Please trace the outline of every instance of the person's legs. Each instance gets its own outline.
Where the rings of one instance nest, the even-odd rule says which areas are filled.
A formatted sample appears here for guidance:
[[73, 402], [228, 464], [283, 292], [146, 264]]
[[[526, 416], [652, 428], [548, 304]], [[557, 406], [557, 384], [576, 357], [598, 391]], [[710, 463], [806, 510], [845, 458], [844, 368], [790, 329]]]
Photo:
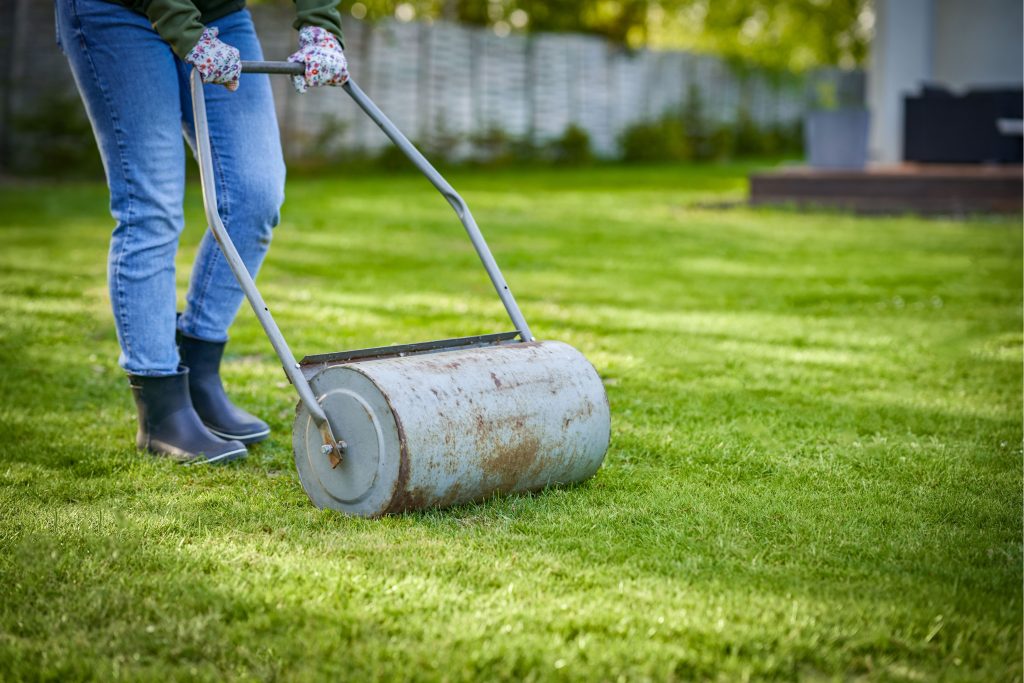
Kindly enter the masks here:
[[180, 75], [177, 61], [166, 42], [159, 37], [143, 15], [104, 0], [56, 0], [57, 37], [67, 57], [94, 130], [110, 188], [110, 209], [116, 223], [112, 236], [108, 267], [110, 294], [121, 351], [120, 364], [127, 371], [138, 411], [137, 447], [189, 461], [222, 462], [246, 455], [243, 444], [218, 438], [203, 425], [190, 400], [188, 371], [180, 368], [175, 338], [175, 283], [174, 260], [183, 223], [184, 153], [180, 129]]
[[[237, 92], [231, 92], [220, 86], [204, 86], [218, 201], [218, 211], [247, 269], [255, 277], [267, 252], [284, 197], [285, 170], [273, 100], [268, 75], [243, 74]], [[223, 342], [245, 296], [230, 270], [211, 232], [207, 230], [201, 243], [192, 272], [185, 311], [179, 321], [179, 330], [187, 336], [211, 342]], [[240, 10], [212, 23], [220, 29], [219, 39], [240, 50], [242, 60], [263, 60], [263, 55], [248, 10]], [[194, 123], [189, 99], [183, 105], [183, 128], [194, 149]], [[188, 67], [182, 64], [180, 76], [187, 94]]]
[[103, 0], [60, 0], [56, 3], [58, 35], [89, 116], [105, 168], [110, 192], [110, 210], [116, 222], [111, 238], [108, 267], [110, 295], [121, 351], [120, 364], [128, 373], [145, 376], [166, 376], [178, 372], [178, 356], [174, 341], [176, 295], [174, 260], [183, 223], [184, 151], [180, 132], [179, 77], [174, 54], [141, 14]]

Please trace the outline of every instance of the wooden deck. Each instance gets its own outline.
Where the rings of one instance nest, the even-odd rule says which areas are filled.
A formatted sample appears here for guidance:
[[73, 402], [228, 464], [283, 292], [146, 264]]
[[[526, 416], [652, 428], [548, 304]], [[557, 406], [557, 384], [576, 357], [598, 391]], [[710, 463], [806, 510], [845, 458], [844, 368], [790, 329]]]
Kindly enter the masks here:
[[1024, 169], [1020, 166], [946, 165], [902, 164], [894, 166], [877, 166], [858, 171], [813, 169], [809, 167], [792, 167], [754, 174], [750, 177], [750, 203], [754, 205], [775, 205], [782, 204], [838, 208], [865, 213], [969, 214], [976, 213], [1020, 213], [1024, 207]]

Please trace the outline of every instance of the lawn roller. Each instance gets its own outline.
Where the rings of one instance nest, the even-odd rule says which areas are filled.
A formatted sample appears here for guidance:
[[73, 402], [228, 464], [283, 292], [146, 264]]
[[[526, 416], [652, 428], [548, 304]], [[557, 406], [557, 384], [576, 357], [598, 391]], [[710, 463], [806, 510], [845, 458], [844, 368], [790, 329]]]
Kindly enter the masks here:
[[[294, 457], [301, 484], [315, 506], [368, 517], [480, 500], [500, 493], [534, 491], [552, 485], [579, 482], [591, 477], [602, 464], [610, 438], [610, 415], [606, 392], [596, 371], [580, 352], [563, 342], [535, 340], [476, 223], [462, 198], [351, 79], [341, 87], [445, 197], [459, 217], [513, 324], [515, 331], [403, 345], [310, 355], [297, 362], [219, 218], [203, 89], [198, 71], [191, 72], [191, 84], [197, 152], [205, 211], [209, 226], [299, 396], [293, 428]], [[243, 73], [303, 75], [304, 65], [290, 62], [242, 62]]]

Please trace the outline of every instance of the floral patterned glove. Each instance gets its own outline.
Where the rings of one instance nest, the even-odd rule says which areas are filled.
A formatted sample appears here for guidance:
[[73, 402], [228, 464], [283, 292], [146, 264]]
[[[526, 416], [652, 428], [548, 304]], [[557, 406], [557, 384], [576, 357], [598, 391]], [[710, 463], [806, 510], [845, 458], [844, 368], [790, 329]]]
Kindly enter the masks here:
[[214, 27], [209, 27], [204, 30], [200, 39], [196, 45], [186, 56], [185, 61], [194, 66], [200, 73], [203, 83], [211, 83], [224, 85], [228, 90], [233, 91], [237, 90], [241, 71], [241, 62], [239, 50], [222, 42], [217, 37], [220, 29]]
[[331, 33], [323, 28], [311, 26], [303, 26], [299, 32], [299, 50], [287, 58], [289, 62], [305, 63], [305, 76], [293, 76], [293, 83], [298, 93], [304, 93], [308, 88], [329, 85], [343, 85], [348, 79], [347, 62], [338, 39]]

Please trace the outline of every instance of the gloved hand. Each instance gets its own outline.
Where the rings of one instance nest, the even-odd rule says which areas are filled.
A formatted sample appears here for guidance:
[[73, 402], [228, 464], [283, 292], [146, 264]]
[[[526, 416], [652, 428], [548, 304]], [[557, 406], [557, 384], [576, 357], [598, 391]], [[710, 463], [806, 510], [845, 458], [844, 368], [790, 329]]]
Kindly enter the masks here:
[[304, 93], [308, 88], [329, 85], [343, 85], [348, 79], [347, 62], [338, 39], [331, 33], [323, 28], [311, 26], [303, 26], [299, 32], [299, 50], [287, 58], [289, 62], [305, 63], [305, 76], [292, 76], [294, 86], [299, 93]]
[[211, 83], [224, 85], [228, 90], [233, 91], [237, 90], [241, 71], [241, 60], [239, 50], [221, 41], [217, 38], [219, 30], [215, 27], [209, 27], [204, 30], [200, 39], [196, 45], [186, 56], [185, 61], [195, 67], [200, 73], [203, 83]]

